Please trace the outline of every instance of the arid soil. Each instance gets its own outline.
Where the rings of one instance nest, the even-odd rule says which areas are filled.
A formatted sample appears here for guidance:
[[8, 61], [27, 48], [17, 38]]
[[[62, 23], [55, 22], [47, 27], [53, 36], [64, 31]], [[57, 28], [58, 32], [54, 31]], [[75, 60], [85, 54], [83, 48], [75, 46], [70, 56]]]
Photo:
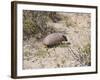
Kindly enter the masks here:
[[62, 20], [59, 21], [55, 23], [50, 21], [49, 20], [47, 25], [52, 26], [59, 32], [63, 33], [67, 36], [68, 40], [67, 42], [65, 41], [62, 42], [62, 44], [60, 44], [57, 46], [56, 46], [49, 48], [45, 47], [42, 42], [43, 40], [44, 39], [38, 40], [33, 37], [30, 38], [30, 39], [23, 42], [23, 69], [28, 69], [45, 68], [52, 68], [65, 67], [69, 67], [86, 66], [90, 66], [91, 64], [91, 43], [90, 45], [91, 41], [91, 19], [90, 14], [80, 13], [58, 13], [61, 17], [62, 15]]

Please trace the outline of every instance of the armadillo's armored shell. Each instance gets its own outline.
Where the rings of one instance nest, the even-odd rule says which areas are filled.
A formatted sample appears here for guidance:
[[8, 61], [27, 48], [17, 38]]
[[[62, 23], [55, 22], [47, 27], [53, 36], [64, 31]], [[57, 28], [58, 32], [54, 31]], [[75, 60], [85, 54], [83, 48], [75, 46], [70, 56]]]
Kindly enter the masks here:
[[64, 34], [60, 33], [53, 33], [44, 38], [43, 43], [43, 44], [47, 46], [51, 46], [62, 42], [63, 41], [67, 41], [66, 35], [65, 37]]

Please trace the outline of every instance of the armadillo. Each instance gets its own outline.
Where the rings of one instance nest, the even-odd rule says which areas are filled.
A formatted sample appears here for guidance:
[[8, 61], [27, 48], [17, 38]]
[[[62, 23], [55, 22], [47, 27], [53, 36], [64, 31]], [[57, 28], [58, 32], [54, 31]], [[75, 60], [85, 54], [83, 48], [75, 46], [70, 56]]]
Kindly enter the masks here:
[[43, 43], [43, 44], [47, 46], [51, 46], [61, 43], [63, 41], [68, 41], [66, 36], [64, 34], [60, 33], [53, 33], [51, 34], [50, 34], [44, 38]]

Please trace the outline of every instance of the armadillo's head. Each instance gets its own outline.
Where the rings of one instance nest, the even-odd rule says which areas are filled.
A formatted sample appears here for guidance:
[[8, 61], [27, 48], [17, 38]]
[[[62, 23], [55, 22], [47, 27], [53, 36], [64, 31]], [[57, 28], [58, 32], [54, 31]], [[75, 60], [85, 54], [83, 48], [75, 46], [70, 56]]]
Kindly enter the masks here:
[[67, 41], [69, 40], [67, 38], [64, 34], [63, 36], [64, 40]]

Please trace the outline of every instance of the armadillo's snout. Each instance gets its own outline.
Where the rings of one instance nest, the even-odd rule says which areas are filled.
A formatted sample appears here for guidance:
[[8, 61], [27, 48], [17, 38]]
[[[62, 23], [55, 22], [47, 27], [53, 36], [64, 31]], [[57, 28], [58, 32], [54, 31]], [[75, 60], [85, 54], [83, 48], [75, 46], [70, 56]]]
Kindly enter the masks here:
[[69, 40], [67, 38], [64, 34], [63, 36], [64, 40], [67, 41]]

